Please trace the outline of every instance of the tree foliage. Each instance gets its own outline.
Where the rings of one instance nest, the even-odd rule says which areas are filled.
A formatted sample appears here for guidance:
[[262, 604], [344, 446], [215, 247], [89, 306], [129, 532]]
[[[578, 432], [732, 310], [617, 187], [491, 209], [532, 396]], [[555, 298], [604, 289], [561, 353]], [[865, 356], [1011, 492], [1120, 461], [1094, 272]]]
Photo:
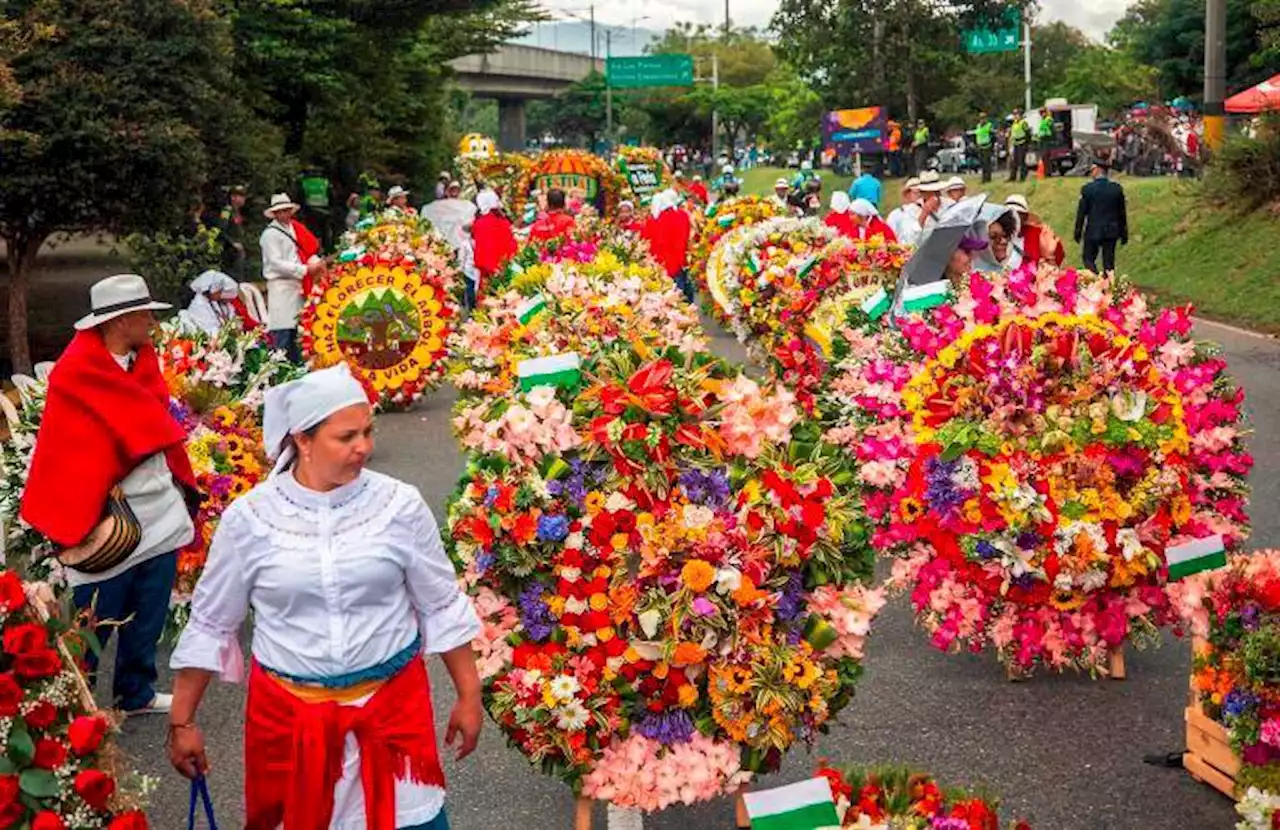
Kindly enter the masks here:
[[1102, 113], [1114, 113], [1138, 101], [1149, 100], [1158, 93], [1158, 74], [1156, 69], [1140, 64], [1130, 53], [1103, 46], [1094, 46], [1077, 55], [1068, 67], [1065, 76], [1056, 89], [1055, 93], [1072, 101], [1094, 103]]

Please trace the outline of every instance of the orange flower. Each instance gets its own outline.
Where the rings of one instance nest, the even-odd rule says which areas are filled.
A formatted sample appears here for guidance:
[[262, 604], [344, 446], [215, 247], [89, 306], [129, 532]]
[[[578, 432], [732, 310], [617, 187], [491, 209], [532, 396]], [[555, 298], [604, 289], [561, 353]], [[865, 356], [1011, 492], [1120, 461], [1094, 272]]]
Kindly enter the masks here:
[[715, 568], [705, 561], [696, 559], [686, 562], [681, 573], [681, 578], [684, 585], [697, 593], [701, 593], [705, 591], [714, 583], [716, 576]]
[[677, 667], [697, 665], [701, 663], [706, 659], [707, 653], [699, 644], [683, 642], [676, 646], [671, 663]]

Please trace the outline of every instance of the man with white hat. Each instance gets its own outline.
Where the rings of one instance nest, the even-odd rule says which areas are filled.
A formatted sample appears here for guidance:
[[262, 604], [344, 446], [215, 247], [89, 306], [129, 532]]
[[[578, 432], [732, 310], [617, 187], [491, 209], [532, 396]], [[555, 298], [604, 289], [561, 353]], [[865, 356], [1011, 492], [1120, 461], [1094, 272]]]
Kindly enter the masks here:
[[936, 216], [942, 207], [942, 194], [948, 183], [942, 180], [935, 171], [927, 171], [920, 175], [916, 188], [922, 196], [919, 205], [919, 212], [914, 221], [910, 221], [902, 223], [902, 232], [899, 236], [899, 241], [905, 244], [918, 244], [923, 231], [936, 221]]
[[[103, 644], [115, 629], [119, 636], [113, 682], [114, 698], [121, 708], [132, 714], [168, 712], [172, 697], [156, 691], [155, 651], [164, 626], [176, 571], [176, 553], [194, 538], [191, 508], [200, 502], [195, 477], [185, 449], [186, 433], [170, 413], [170, 397], [152, 340], [156, 311], [172, 307], [153, 300], [143, 277], [127, 274], [104, 279], [90, 288], [92, 312], [76, 323], [77, 334], [58, 360], [50, 378], [44, 414], [22, 500], [21, 517], [60, 548], [77, 608], [92, 609], [96, 619], [115, 622], [96, 631]], [[91, 671], [96, 668], [96, 655], [85, 654]], [[122, 530], [122, 537], [102, 538], [112, 529]], [[121, 518], [126, 504], [135, 519]]]
[[409, 205], [409, 195], [410, 191], [399, 185], [395, 185], [390, 188], [387, 195], [386, 203], [389, 210], [402, 215], [410, 216], [416, 215], [416, 211]]
[[903, 183], [901, 190], [901, 204], [892, 210], [885, 221], [898, 239], [903, 239], [903, 226], [914, 221], [918, 224], [919, 204], [921, 195], [918, 189], [920, 182], [919, 177], [910, 177]]
[[966, 196], [967, 190], [967, 186], [964, 180], [958, 176], [953, 176], [946, 181], [945, 186], [944, 206], [949, 206], [958, 202]]
[[286, 352], [292, 362], [301, 363], [297, 334], [299, 316], [305, 301], [304, 285], [325, 269], [318, 255], [318, 244], [312, 245], [314, 238], [302, 233], [307, 229], [292, 219], [299, 208], [286, 193], [272, 195], [271, 202], [263, 214], [271, 220], [260, 236], [263, 276], [268, 286], [268, 330], [274, 346]]
[[774, 202], [786, 212], [790, 213], [792, 209], [790, 202], [790, 187], [789, 183], [785, 177], [779, 177], [775, 180], [774, 187], [774, 194], [773, 198]]

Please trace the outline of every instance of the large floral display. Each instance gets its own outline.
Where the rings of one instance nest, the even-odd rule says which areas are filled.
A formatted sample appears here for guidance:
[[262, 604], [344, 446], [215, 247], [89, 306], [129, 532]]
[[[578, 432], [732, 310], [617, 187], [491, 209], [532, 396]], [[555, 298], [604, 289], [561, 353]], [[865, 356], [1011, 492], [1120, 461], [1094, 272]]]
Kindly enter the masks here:
[[385, 214], [344, 240], [347, 248], [311, 289], [301, 319], [303, 350], [314, 367], [321, 368], [345, 361], [368, 391], [372, 403], [383, 408], [401, 408], [412, 404], [439, 384], [446, 373], [447, 341], [458, 317], [463, 280], [449, 245], [424, 222], [411, 217]]
[[859, 508], [843, 488], [842, 467], [814, 450], [800, 456], [792, 436], [801, 414], [786, 390], [762, 385], [705, 351], [696, 319], [666, 276], [651, 264], [619, 265], [607, 252], [591, 262], [551, 261], [524, 272], [512, 291], [487, 299], [456, 339], [455, 381], [461, 393], [453, 425], [471, 456], [447, 515], [454, 554], [487, 625], [478, 645], [488, 712], [529, 761], [571, 783], [584, 796], [649, 811], [731, 793], [754, 772], [774, 770], [794, 743], [811, 741], [851, 699], [870, 622], [884, 600], [859, 582], [870, 570], [869, 550], [849, 543], [858, 528]]
[[707, 290], [707, 275], [708, 263], [717, 244], [729, 232], [747, 225], [752, 225], [780, 216], [784, 210], [775, 200], [751, 195], [724, 200], [708, 208], [698, 225], [689, 258], [689, 269], [698, 281], [703, 290]]
[[647, 207], [655, 194], [667, 186], [670, 175], [661, 151], [654, 147], [634, 147], [625, 145], [618, 148], [616, 162], [617, 169], [626, 182], [629, 196], [639, 207]]
[[854, 454], [877, 548], [899, 556], [893, 582], [909, 591], [920, 622], [941, 649], [993, 647], [1015, 674], [1043, 666], [1097, 671], [1126, 640], [1142, 644], [1177, 618], [1166, 591], [1168, 551], [1214, 540], [1233, 548], [1247, 533], [1244, 477], [1252, 460], [1242, 449], [1241, 394], [1213, 347], [1193, 341], [1188, 309], [1150, 310], [1141, 295], [1107, 278], [1050, 270], [986, 276], [977, 274], [947, 303], [906, 315], [892, 327], [862, 306], [852, 307], [833, 347], [842, 356], [822, 401], [830, 427], [826, 437]]
[[551, 189], [560, 189], [570, 196], [573, 191], [579, 191], [585, 202], [595, 206], [599, 214], [611, 218], [623, 193], [630, 188], [625, 178], [600, 157], [582, 150], [565, 149], [547, 151], [533, 159], [516, 181], [511, 199], [514, 216], [521, 216], [532, 191], [536, 189], [544, 193]]
[[[1196, 575], [1180, 583], [1175, 594], [1180, 609], [1200, 643], [1194, 658], [1192, 684], [1203, 712], [1226, 726], [1231, 746], [1243, 764], [1235, 782], [1241, 792], [1253, 787], [1270, 794], [1280, 793], [1280, 550], [1265, 550], [1231, 557], [1227, 568]], [[1280, 799], [1271, 795], [1273, 811]]]
[[113, 739], [116, 724], [108, 715], [97, 711], [79, 666], [89, 644], [74, 621], [60, 620], [41, 610], [56, 605], [46, 585], [25, 585], [14, 570], [0, 570], [0, 631], [3, 643], [0, 659], [0, 754], [0, 827], [40, 830], [147, 830], [144, 793], [154, 786], [133, 770]]
[[830, 783], [838, 814], [842, 816], [841, 827], [859, 830], [997, 830], [1004, 825], [1016, 830], [1030, 830], [1030, 825], [1023, 820], [1009, 824], [1002, 822], [998, 801], [976, 791], [944, 787], [931, 775], [904, 767], [824, 766], [817, 772]]

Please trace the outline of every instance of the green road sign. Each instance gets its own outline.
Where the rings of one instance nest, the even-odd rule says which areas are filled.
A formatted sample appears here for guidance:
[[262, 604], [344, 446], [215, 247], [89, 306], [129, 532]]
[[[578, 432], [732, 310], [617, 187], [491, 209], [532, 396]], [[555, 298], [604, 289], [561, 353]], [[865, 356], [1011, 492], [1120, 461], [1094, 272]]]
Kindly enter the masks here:
[[1015, 51], [1020, 47], [1020, 26], [1014, 26], [996, 30], [984, 29], [963, 31], [964, 44], [966, 52], [973, 54], [979, 54]]
[[690, 87], [694, 85], [693, 56], [686, 54], [663, 54], [637, 57], [608, 58], [606, 70], [610, 85], [614, 88], [668, 87]]

